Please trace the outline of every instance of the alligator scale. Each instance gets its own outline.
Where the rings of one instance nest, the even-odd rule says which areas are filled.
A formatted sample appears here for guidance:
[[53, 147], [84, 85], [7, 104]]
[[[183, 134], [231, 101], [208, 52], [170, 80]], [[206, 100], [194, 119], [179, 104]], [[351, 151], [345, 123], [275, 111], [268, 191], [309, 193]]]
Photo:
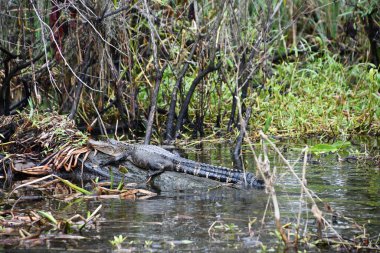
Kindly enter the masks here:
[[88, 142], [94, 149], [113, 157], [113, 162], [125, 159], [128, 160], [138, 167], [153, 172], [150, 176], [155, 176], [165, 171], [173, 171], [192, 175], [202, 177], [227, 183], [240, 184], [256, 188], [264, 188], [264, 182], [258, 179], [251, 173], [245, 173], [241, 171], [219, 166], [215, 166], [186, 159], [157, 146], [151, 145], [129, 144], [110, 140], [106, 142], [102, 141], [97, 141], [90, 139]]

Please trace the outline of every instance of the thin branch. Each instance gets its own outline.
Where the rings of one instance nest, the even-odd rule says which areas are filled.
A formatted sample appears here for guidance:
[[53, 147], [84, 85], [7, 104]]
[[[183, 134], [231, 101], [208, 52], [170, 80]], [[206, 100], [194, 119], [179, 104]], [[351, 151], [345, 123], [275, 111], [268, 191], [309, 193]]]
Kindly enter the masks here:
[[164, 65], [161, 70], [157, 73], [155, 86], [154, 91], [151, 97], [151, 103], [150, 108], [147, 125], [146, 133], [144, 141], [144, 144], [149, 144], [151, 139], [152, 131], [154, 116], [156, 112], [157, 103], [157, 99], [161, 81], [163, 76], [163, 74], [168, 65], [167, 66], [167, 62], [165, 62]]
[[198, 39], [198, 41], [194, 43], [194, 44], [188, 57], [177, 80], [172, 92], [171, 99], [166, 126], [166, 136], [165, 141], [167, 142], [173, 139], [172, 133], [173, 131], [173, 125], [175, 113], [175, 109], [177, 100], [177, 95], [182, 83], [182, 81], [189, 67], [191, 59], [192, 59], [196, 49], [200, 41], [200, 39]]
[[[93, 91], [100, 92], [102, 91], [93, 88], [87, 85], [75, 72], [67, 61], [62, 52], [57, 42], [54, 37], [54, 33], [48, 24], [47, 24], [43, 21], [34, 4], [33, 0], [30, 0], [30, 2], [33, 7], [35, 13], [37, 17], [41, 24], [46, 27], [49, 31], [51, 35], [51, 37], [56, 46], [58, 52], [63, 60], [65, 64], [65, 66], [67, 66], [72, 74], [78, 79], [78, 81], [88, 88]], [[49, 62], [47, 59], [47, 63]], [[42, 29], [43, 31], [43, 28]]]

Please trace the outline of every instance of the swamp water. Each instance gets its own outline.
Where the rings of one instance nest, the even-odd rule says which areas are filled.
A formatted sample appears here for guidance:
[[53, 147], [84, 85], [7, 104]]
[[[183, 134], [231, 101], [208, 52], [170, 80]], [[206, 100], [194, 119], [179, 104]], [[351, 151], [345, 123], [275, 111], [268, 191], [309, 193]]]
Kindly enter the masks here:
[[[275, 233], [275, 226], [271, 204], [265, 214], [269, 196], [263, 190], [234, 190], [221, 188], [208, 191], [186, 192], [162, 192], [159, 196], [145, 200], [76, 200], [69, 204], [56, 201], [49, 201], [29, 203], [27, 207], [45, 210], [50, 210], [54, 213], [67, 214], [67, 218], [78, 213], [84, 216], [102, 204], [101, 217], [97, 222], [95, 228], [83, 232], [84, 240], [67, 240], [51, 239], [44, 245], [23, 250], [29, 252], [64, 252], [68, 251], [87, 252], [112, 252], [112, 247], [109, 241], [120, 235], [127, 238], [121, 245], [121, 252], [167, 252], [190, 251], [213, 252], [255, 252], [264, 250], [282, 252], [284, 247]], [[338, 218], [326, 215], [327, 221], [331, 223], [336, 231], [344, 237], [352, 238], [363, 233], [359, 226], [365, 226], [366, 231], [374, 241], [380, 235], [380, 173], [378, 165], [370, 165], [365, 162], [340, 162], [336, 153], [312, 158], [313, 162], [307, 165], [306, 175], [308, 187], [312, 190], [338, 214]], [[274, 152], [270, 151], [271, 167], [275, 166], [277, 170], [276, 191], [280, 207], [282, 224], [296, 224], [299, 210], [301, 210], [301, 234], [307, 225], [308, 234], [317, 234], [315, 219], [310, 211], [311, 205], [305, 198], [300, 206], [300, 186]], [[201, 146], [185, 148], [184, 152], [188, 158], [217, 165], [232, 167], [230, 149], [227, 144], [209, 144], [205, 143]], [[312, 145], [318, 143], [308, 141], [296, 143], [292, 140], [276, 144], [292, 165], [301, 155], [301, 149], [307, 144]], [[352, 148], [358, 150], [373, 149], [375, 154], [379, 153], [380, 146], [375, 138], [354, 141]], [[246, 166], [253, 171], [255, 162], [251, 153], [247, 151], [244, 156]], [[327, 248], [313, 247], [304, 250], [315, 252], [335, 251], [332, 247]], [[296, 172], [301, 175], [303, 155], [295, 166]], [[343, 218], [341, 216], [354, 219], [358, 225]], [[319, 203], [320, 210], [325, 211], [323, 204]], [[264, 224], [260, 223], [265, 215]], [[347, 154], [340, 154], [343, 159]], [[335, 237], [330, 230], [328, 234]], [[12, 250], [19, 252], [20, 248]], [[260, 152], [258, 146], [256, 152]]]

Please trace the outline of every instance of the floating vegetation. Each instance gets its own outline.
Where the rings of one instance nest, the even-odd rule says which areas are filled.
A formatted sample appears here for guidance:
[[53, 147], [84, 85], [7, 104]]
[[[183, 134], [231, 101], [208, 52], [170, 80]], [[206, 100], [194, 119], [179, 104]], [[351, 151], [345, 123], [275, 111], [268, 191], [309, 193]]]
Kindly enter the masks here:
[[351, 143], [346, 141], [347, 142], [340, 141], [338, 141], [332, 144], [317, 144], [309, 148], [309, 151], [316, 154], [319, 154], [332, 152], [332, 153], [336, 152], [341, 151], [349, 147], [351, 147]]

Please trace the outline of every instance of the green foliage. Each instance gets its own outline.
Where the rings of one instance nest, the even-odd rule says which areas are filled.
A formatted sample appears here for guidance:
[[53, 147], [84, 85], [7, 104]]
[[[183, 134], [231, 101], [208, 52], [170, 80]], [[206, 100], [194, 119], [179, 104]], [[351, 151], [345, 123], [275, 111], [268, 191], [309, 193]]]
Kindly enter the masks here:
[[91, 195], [92, 193], [83, 188], [80, 187], [74, 184], [69, 181], [64, 179], [58, 178], [60, 181], [72, 189], [83, 194], [87, 195]]
[[[355, 10], [361, 17], [364, 17], [370, 14], [379, 14], [378, 11], [380, 7], [380, 3], [378, 1], [366, 0], [360, 0], [362, 1], [357, 1], [357, 5], [353, 7], [350, 8], [350, 12], [351, 10], [354, 14]], [[354, 8], [355, 7], [357, 8]]]
[[266, 120], [265, 123], [263, 130], [263, 131], [265, 134], [268, 130], [271, 124], [272, 120], [272, 116], [270, 115], [269, 115]]
[[29, 116], [28, 114], [29, 119], [33, 119], [34, 113], [34, 106], [33, 101], [30, 97], [28, 100], [28, 106]]
[[[379, 18], [379, 1], [364, 0], [347, 2], [326, 0], [314, 1], [232, 1], [226, 5], [216, 1], [197, 2], [196, 21], [189, 18], [190, 2], [162, 0], [152, 1], [133, 1], [134, 7], [96, 22], [89, 29], [84, 25], [95, 16], [102, 17], [104, 9], [108, 14], [121, 8], [120, 0], [98, 3], [88, 1], [85, 6], [74, 1], [58, 15], [60, 24], [69, 24], [69, 31], [60, 38], [61, 50], [66, 60], [58, 60], [45, 75], [39, 76], [29, 103], [29, 117], [35, 126], [44, 123], [40, 118], [38, 112], [42, 107], [51, 108], [51, 104], [59, 106], [61, 113], [70, 111], [77, 79], [67, 65], [78, 74], [85, 64], [84, 53], [87, 44], [91, 41], [90, 53], [93, 63], [85, 74], [88, 87], [82, 91], [77, 120], [89, 126], [98, 116], [93, 104], [99, 112], [106, 108], [118, 93], [119, 100], [111, 109], [100, 113], [104, 122], [113, 126], [122, 115], [124, 123], [135, 126], [140, 124], [128, 124], [143, 119], [148, 112], [157, 74], [154, 65], [155, 60], [162, 66], [165, 61], [169, 66], [164, 72], [157, 102], [157, 108], [168, 110], [173, 89], [185, 63], [191, 63], [184, 77], [177, 101], [176, 112], [180, 109], [186, 93], [197, 74], [206, 68], [215, 45], [217, 62], [223, 62], [222, 69], [209, 74], [196, 89], [188, 110], [188, 122], [196, 122], [195, 114], [204, 118], [206, 129], [211, 131], [217, 116], [222, 115], [222, 129], [227, 123], [231, 112], [232, 96], [240, 77], [247, 80], [250, 88], [246, 104], [254, 107], [251, 125], [253, 132], [261, 128], [267, 133], [277, 134], [300, 135], [313, 133], [335, 135], [354, 133], [378, 133], [380, 112], [378, 91], [379, 77], [378, 71], [368, 64], [356, 64], [367, 60], [368, 38], [365, 26], [370, 16], [377, 25]], [[7, 7], [21, 10], [14, 18], [0, 17], [1, 24], [7, 28], [0, 35], [4, 42], [8, 42], [9, 38], [25, 38], [18, 42], [5, 43], [7, 50], [16, 55], [28, 55], [29, 51], [44, 51], [48, 41], [42, 39], [49, 31], [42, 25], [30, 3], [24, 0], [19, 3], [21, 8]], [[54, 61], [56, 51], [52, 46], [49, 53], [21, 75], [28, 75], [48, 62]], [[54, 3], [48, 1], [38, 6], [43, 17], [47, 22]], [[280, 52], [286, 62], [288, 58], [294, 61], [271, 66], [271, 58]], [[72, 10], [81, 9], [96, 11], [87, 17], [86, 10], [77, 16], [78, 23], [74, 22]], [[66, 139], [65, 128], [58, 126], [53, 134], [60, 140]], [[155, 34], [159, 59], [153, 59], [153, 50], [151, 33]], [[247, 71], [240, 76], [239, 61], [249, 61]], [[155, 135], [160, 136], [164, 131], [164, 124], [157, 124]], [[86, 136], [79, 136], [74, 145], [85, 145]], [[110, 63], [117, 59], [120, 69], [110, 69]], [[197, 45], [193, 58], [187, 59], [193, 45]], [[166, 115], [160, 114], [155, 122], [166, 122]], [[353, 37], [347, 34], [347, 24], [352, 25]], [[349, 61], [342, 55], [341, 50], [348, 50]], [[317, 54], [310, 49], [317, 44], [320, 48]], [[264, 91], [255, 88], [258, 84], [266, 86]], [[149, 14], [154, 20], [152, 28], [148, 21]], [[32, 41], [30, 45], [20, 41]], [[216, 39], [212, 44], [209, 38]], [[51, 151], [47, 145], [46, 152]]]
[[239, 231], [239, 227], [236, 225], [232, 223], [230, 224], [222, 224], [216, 225], [213, 227], [217, 230], [224, 232], [234, 233]]
[[313, 146], [309, 149], [312, 153], [319, 154], [333, 152], [337, 152], [347, 148], [351, 146], [351, 144], [350, 142], [338, 141], [332, 144], [318, 144]]
[[121, 245], [126, 239], [126, 237], [124, 237], [121, 235], [117, 236], [114, 236], [114, 239], [109, 241], [113, 247], [118, 248], [116, 249], [121, 249]]
[[153, 242], [154, 241], [149, 240], [145, 240], [147, 241], [144, 241], [144, 247], [148, 248], [152, 246]]
[[379, 96], [377, 92], [380, 87], [380, 74], [371, 64], [359, 64], [347, 67], [338, 61], [335, 56], [326, 53], [320, 56], [311, 55], [303, 64], [295, 63], [284, 63], [276, 66], [274, 75], [267, 81], [266, 92], [262, 92], [258, 98], [256, 110], [258, 115], [251, 122], [258, 130], [263, 126], [268, 126], [268, 119], [273, 118], [268, 131], [274, 134], [284, 133], [290, 135], [295, 134], [300, 135], [307, 134], [340, 135], [352, 133], [378, 133], [380, 129], [378, 104]]
[[41, 217], [45, 218], [51, 223], [56, 226], [58, 225], [58, 223], [54, 216], [49, 212], [41, 211], [37, 211], [37, 212]]

